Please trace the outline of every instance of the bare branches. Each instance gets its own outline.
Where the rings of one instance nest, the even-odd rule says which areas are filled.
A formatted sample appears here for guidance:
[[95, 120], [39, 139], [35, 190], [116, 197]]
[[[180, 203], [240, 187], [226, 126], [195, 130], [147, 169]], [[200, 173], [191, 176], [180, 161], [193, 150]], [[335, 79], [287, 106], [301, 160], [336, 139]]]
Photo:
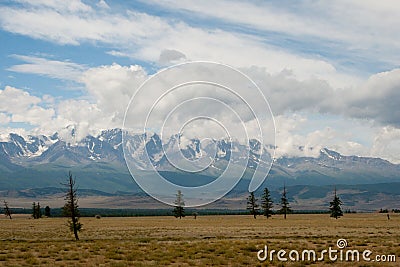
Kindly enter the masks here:
[[79, 240], [78, 232], [82, 229], [82, 225], [79, 221], [80, 213], [78, 208], [78, 204], [77, 189], [75, 186], [76, 181], [73, 177], [71, 172], [69, 172], [68, 177], [67, 183], [63, 185], [67, 188], [67, 192], [64, 199], [66, 200], [66, 202], [63, 208], [63, 215], [70, 218], [68, 222], [70, 229], [74, 234], [76, 240]]
[[9, 207], [7, 202], [4, 200], [4, 210], [6, 217], [9, 217], [9, 219], [12, 219], [11, 213], [12, 215], [12, 213]]

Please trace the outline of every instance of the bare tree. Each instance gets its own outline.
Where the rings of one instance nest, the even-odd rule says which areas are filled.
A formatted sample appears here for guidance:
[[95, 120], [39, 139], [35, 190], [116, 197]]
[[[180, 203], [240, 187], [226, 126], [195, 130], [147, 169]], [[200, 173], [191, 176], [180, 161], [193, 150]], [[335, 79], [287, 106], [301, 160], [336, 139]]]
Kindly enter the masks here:
[[5, 216], [8, 217], [10, 218], [8, 219], [12, 219], [11, 212], [10, 208], [9, 208], [8, 204], [4, 199], [4, 208]]
[[68, 225], [70, 229], [74, 234], [76, 240], [79, 240], [78, 232], [82, 229], [82, 225], [79, 221], [80, 213], [78, 207], [77, 188], [76, 190], [75, 184], [75, 180], [73, 177], [71, 172], [69, 172], [68, 178], [66, 184], [62, 184], [67, 188], [67, 193], [65, 197], [66, 202], [63, 208], [63, 215], [70, 218], [69, 222], [68, 220]]
[[185, 205], [183, 198], [183, 195], [181, 191], [182, 190], [178, 190], [176, 195], [175, 206], [173, 212], [174, 215], [177, 219], [179, 216], [180, 220], [182, 217], [185, 217], [184, 207]]
[[250, 214], [253, 215], [254, 219], [256, 219], [256, 217], [259, 213], [259, 207], [257, 203], [258, 199], [256, 198], [255, 197], [254, 192], [250, 192], [250, 194], [248, 198], [247, 199], [247, 210], [249, 210]]

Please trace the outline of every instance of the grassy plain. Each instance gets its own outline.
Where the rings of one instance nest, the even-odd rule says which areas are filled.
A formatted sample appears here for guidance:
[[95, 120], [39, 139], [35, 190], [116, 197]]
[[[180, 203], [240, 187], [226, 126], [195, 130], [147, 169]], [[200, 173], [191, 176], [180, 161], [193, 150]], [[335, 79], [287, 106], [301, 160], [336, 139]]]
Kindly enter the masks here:
[[396, 263], [358, 262], [330, 262], [327, 258], [322, 262], [286, 262], [285, 266], [398, 266], [400, 262], [400, 214], [393, 214], [388, 221], [385, 214], [348, 214], [337, 220], [331, 218], [326, 214], [318, 215], [289, 215], [287, 220], [283, 220], [282, 215], [267, 219], [260, 216], [256, 220], [249, 216], [199, 216], [196, 220], [191, 216], [180, 220], [172, 217], [141, 217], [119, 218], [82, 218], [83, 228], [80, 241], [74, 241], [66, 226], [66, 218], [47, 218], [35, 220], [22, 216], [16, 216], [11, 220], [0, 216], [0, 266], [29, 266], [33, 265], [48, 266], [212, 266], [284, 266], [276, 259], [272, 262], [266, 261], [261, 263], [257, 258], [257, 251], [268, 245], [269, 249], [278, 249], [293, 250], [314, 249], [319, 252], [330, 247], [336, 248], [336, 239], [345, 238], [348, 243], [348, 249], [358, 249], [362, 251], [366, 249], [373, 251], [371, 258], [378, 254], [396, 254]]

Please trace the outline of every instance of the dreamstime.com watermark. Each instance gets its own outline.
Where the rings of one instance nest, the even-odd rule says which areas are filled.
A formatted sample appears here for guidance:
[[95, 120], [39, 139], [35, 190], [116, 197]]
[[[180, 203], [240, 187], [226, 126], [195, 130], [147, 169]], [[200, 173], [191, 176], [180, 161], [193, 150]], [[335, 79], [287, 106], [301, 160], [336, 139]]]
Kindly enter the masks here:
[[368, 249], [363, 250], [353, 249], [346, 249], [347, 245], [346, 239], [338, 239], [335, 247], [330, 247], [319, 252], [311, 249], [305, 249], [301, 251], [295, 250], [287, 250], [283, 249], [277, 250], [273, 249], [269, 250], [267, 245], [261, 250], [257, 251], [257, 257], [259, 261], [271, 261], [277, 260], [282, 262], [291, 261], [310, 261], [314, 262], [319, 261], [324, 261], [328, 260], [334, 262], [358, 262], [362, 261], [369, 262], [379, 262], [383, 263], [392, 262], [396, 262], [397, 258], [396, 255], [390, 254], [379, 254], [373, 255], [372, 251]]

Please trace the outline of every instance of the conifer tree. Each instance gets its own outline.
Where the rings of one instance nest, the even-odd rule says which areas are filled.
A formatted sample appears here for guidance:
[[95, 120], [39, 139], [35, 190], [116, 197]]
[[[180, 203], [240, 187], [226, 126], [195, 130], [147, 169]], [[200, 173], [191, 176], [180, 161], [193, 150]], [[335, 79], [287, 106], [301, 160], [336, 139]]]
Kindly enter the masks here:
[[280, 208], [279, 213], [284, 214], [284, 219], [286, 219], [287, 214], [291, 212], [292, 211], [289, 205], [288, 199], [286, 193], [287, 195], [285, 184], [283, 190], [283, 191], [281, 199], [281, 210]]
[[258, 199], [255, 198], [254, 193], [255, 192], [250, 192], [250, 194], [248, 198], [247, 199], [247, 210], [249, 210], [250, 214], [253, 215], [254, 219], [256, 219], [256, 217], [259, 213], [259, 207], [257, 203]]
[[41, 218], [42, 216], [40, 204], [38, 201], [36, 208], [36, 213], [37, 219]]
[[9, 219], [12, 219], [12, 215], [10, 214], [12, 214], [11, 210], [8, 205], [8, 204], [4, 199], [4, 212], [6, 217], [9, 217]]
[[33, 202], [32, 207], [32, 215], [33, 219], [38, 219], [42, 217], [40, 204], [38, 201], [37, 205], [35, 202]]
[[82, 224], [79, 222], [80, 214], [78, 207], [77, 188], [76, 190], [75, 183], [76, 182], [73, 177], [71, 172], [69, 172], [67, 183], [62, 185], [66, 186], [67, 190], [65, 197], [66, 202], [63, 208], [63, 215], [70, 218], [69, 222], [68, 220], [68, 225], [70, 229], [74, 234], [75, 240], [79, 240], [78, 232], [82, 230]]
[[342, 216], [343, 216], [343, 213], [341, 209], [342, 202], [338, 196], [337, 197], [336, 187], [334, 193], [334, 197], [333, 201], [330, 202], [330, 217], [337, 219]]
[[45, 216], [47, 217], [51, 217], [51, 210], [49, 206], [46, 206], [44, 212], [45, 212]]
[[35, 202], [33, 202], [32, 207], [32, 217], [33, 219], [37, 219], [37, 207]]
[[264, 188], [264, 191], [262, 196], [262, 200], [261, 207], [263, 211], [263, 214], [267, 219], [272, 216], [273, 212], [272, 210], [273, 206], [273, 202], [269, 192], [268, 188]]
[[185, 217], [184, 206], [185, 204], [183, 199], [183, 195], [181, 191], [182, 190], [178, 190], [176, 195], [176, 199], [174, 203], [175, 203], [175, 207], [173, 211], [174, 216], [177, 218], [179, 217], [180, 219], [183, 217]]

